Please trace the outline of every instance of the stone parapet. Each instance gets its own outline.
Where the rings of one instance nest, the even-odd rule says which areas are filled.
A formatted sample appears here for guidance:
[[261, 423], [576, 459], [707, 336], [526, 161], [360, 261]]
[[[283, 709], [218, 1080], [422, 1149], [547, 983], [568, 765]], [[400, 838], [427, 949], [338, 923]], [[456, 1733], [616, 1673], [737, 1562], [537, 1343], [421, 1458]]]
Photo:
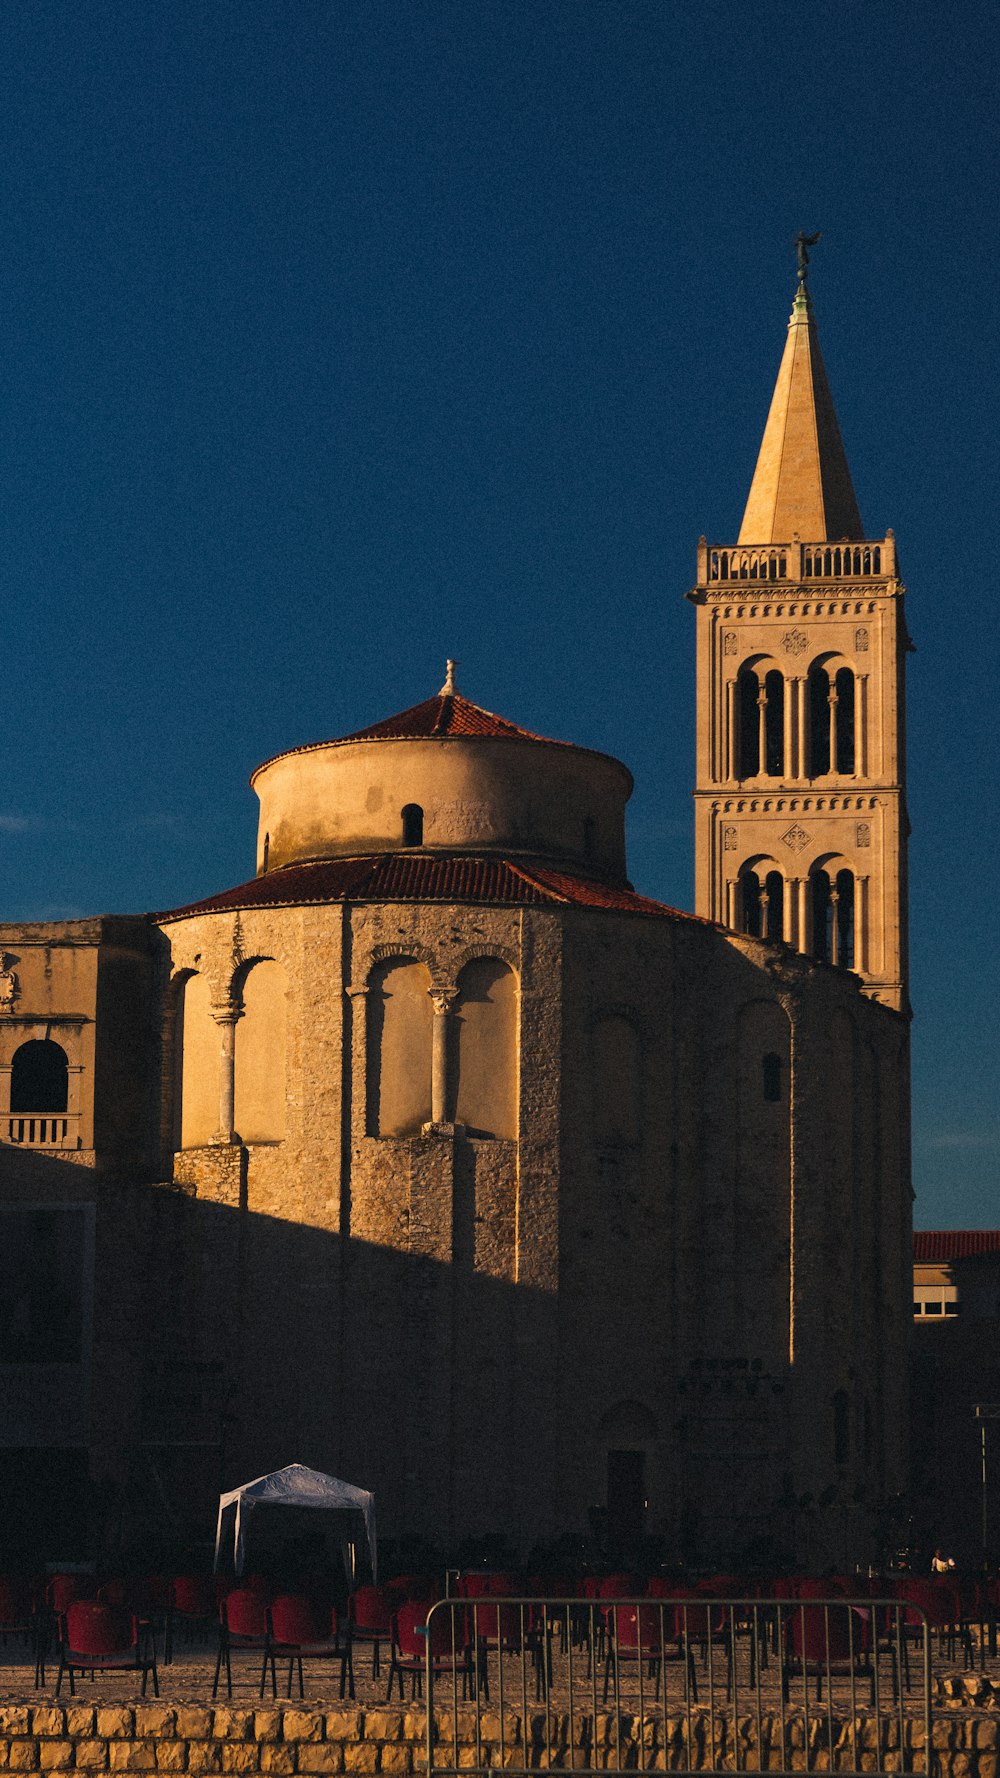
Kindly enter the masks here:
[[[148, 1703], [92, 1706], [75, 1702], [0, 1705], [0, 1770], [15, 1772], [150, 1772], [303, 1774], [415, 1774], [426, 1770], [426, 1716], [417, 1706], [370, 1708], [251, 1707]], [[479, 1717], [478, 1754], [475, 1710], [438, 1713], [435, 1768], [443, 1772], [478, 1768], [680, 1771], [806, 1769], [921, 1772], [927, 1769], [926, 1729], [920, 1717], [894, 1715], [786, 1714], [783, 1733], [779, 1715], [713, 1713], [703, 1708], [627, 1713], [504, 1712], [486, 1708]], [[940, 1680], [938, 1704], [967, 1707], [934, 1716], [932, 1728], [933, 1768], [945, 1778], [997, 1778], [998, 1721], [995, 1714], [998, 1694], [986, 1679]]]

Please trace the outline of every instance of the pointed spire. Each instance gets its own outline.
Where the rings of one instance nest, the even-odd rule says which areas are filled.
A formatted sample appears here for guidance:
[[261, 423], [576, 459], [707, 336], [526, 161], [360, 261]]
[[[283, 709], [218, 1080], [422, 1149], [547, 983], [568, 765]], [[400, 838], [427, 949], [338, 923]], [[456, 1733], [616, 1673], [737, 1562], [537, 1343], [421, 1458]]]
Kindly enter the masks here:
[[455, 680], [455, 673], [458, 662], [449, 658], [446, 662], [446, 676], [445, 681], [438, 695], [450, 697], [456, 695], [457, 691]]
[[799, 237], [799, 283], [788, 328], [788, 335], [739, 537], [740, 544], [765, 544], [773, 542], [814, 541], [862, 538], [864, 533], [822, 357], [806, 279], [808, 256], [803, 249], [819, 237]]

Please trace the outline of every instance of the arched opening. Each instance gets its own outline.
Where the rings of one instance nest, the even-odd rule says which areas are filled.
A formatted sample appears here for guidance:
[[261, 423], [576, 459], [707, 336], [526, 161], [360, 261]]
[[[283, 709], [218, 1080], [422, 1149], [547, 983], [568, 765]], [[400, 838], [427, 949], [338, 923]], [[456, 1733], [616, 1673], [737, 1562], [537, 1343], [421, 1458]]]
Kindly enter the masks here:
[[403, 807], [401, 814], [402, 822], [402, 843], [404, 847], [416, 847], [423, 845], [423, 832], [424, 814], [421, 806], [413, 804], [409, 804]]
[[425, 965], [409, 957], [387, 959], [370, 972], [367, 999], [367, 1132], [369, 1136], [416, 1136], [431, 1117], [431, 1056], [433, 1007], [430, 998], [430, 975]]
[[750, 667], [744, 667], [737, 678], [738, 775], [743, 778], [761, 775], [780, 776], [784, 769], [784, 677], [777, 669], [771, 669], [762, 677]]
[[812, 878], [812, 953], [818, 959], [847, 969], [854, 968], [855, 948], [855, 888], [853, 872], [843, 868], [832, 878], [825, 869], [814, 871]]
[[749, 936], [777, 940], [782, 940], [784, 927], [784, 879], [779, 871], [772, 870], [763, 875], [756, 869], [747, 869], [740, 874], [743, 931]]
[[286, 1076], [286, 1011], [287, 977], [281, 963], [268, 959], [255, 963], [247, 973], [242, 988], [243, 1016], [237, 1023], [235, 1033], [235, 1078], [234, 1123], [244, 1143], [282, 1142], [285, 1132]]
[[468, 962], [458, 976], [459, 993], [453, 1014], [454, 1036], [450, 1097], [456, 1122], [465, 1125], [472, 1135], [497, 1138], [516, 1138], [518, 1129], [517, 1046], [517, 985], [512, 970], [498, 958], [482, 957]]
[[12, 1061], [10, 1091], [10, 1113], [65, 1113], [68, 1105], [68, 1056], [60, 1045], [49, 1039], [27, 1041], [15, 1051]]
[[833, 674], [822, 666], [813, 666], [808, 677], [809, 772], [812, 777], [825, 776], [832, 772], [849, 774], [854, 772], [856, 755], [856, 693], [854, 672], [848, 667], [837, 668]]

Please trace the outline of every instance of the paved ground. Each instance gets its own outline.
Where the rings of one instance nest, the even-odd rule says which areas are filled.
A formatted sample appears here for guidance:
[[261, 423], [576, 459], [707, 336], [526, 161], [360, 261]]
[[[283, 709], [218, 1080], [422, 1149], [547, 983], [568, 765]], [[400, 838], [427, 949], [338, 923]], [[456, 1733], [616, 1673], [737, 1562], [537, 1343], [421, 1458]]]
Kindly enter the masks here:
[[[952, 1656], [935, 1645], [932, 1656], [932, 1696], [936, 1705], [1000, 1711], [1000, 1656], [987, 1656], [982, 1671], [977, 1637], [972, 1672], [964, 1668], [960, 1648]], [[211, 1701], [217, 1647], [214, 1638], [176, 1644], [173, 1663], [162, 1665], [162, 1636], [158, 1641], [160, 1699], [170, 1702], [203, 1704]], [[614, 1677], [604, 1703], [604, 1662], [589, 1673], [586, 1650], [576, 1649], [571, 1660], [554, 1646], [550, 1702], [554, 1708], [569, 1709], [571, 1701], [575, 1712], [616, 1708]], [[0, 1703], [52, 1700], [58, 1665], [56, 1656], [48, 1657], [44, 1688], [36, 1691], [33, 1662], [25, 1644], [13, 1638], [0, 1641]], [[501, 1674], [493, 1651], [488, 1662], [490, 1709], [508, 1711], [537, 1710], [537, 1678], [531, 1655], [505, 1657]], [[707, 1664], [699, 1647], [694, 1650], [694, 1671], [699, 1703], [726, 1708], [727, 1666], [726, 1649], [716, 1645]], [[78, 1701], [93, 1704], [139, 1701], [140, 1687], [134, 1674], [98, 1674], [95, 1680], [76, 1678]], [[355, 1703], [367, 1709], [386, 1702], [389, 1651], [382, 1649], [381, 1675], [374, 1675], [371, 1649], [365, 1647], [354, 1650]], [[305, 1661], [305, 1702], [333, 1709], [340, 1703], [340, 1662]], [[245, 1705], [259, 1701], [261, 1655], [241, 1652], [233, 1654], [233, 1701]], [[758, 1699], [750, 1687], [749, 1650], [745, 1639], [740, 1640], [737, 1664], [736, 1707], [740, 1713], [754, 1711]], [[618, 1709], [635, 1710], [641, 1701], [637, 1665], [622, 1663], [617, 1692]], [[911, 1649], [906, 1709], [919, 1711], [922, 1703], [922, 1661], [918, 1649]], [[759, 1684], [761, 1708], [776, 1708], [780, 1698], [779, 1669], [773, 1657]], [[684, 1701], [684, 1663], [666, 1662], [666, 1689], [669, 1708], [677, 1709]], [[882, 1710], [892, 1709], [892, 1662], [884, 1656], [879, 1665], [878, 1703]], [[437, 1680], [437, 1709], [451, 1710], [454, 1694], [451, 1676]], [[845, 1708], [852, 1698], [848, 1682], [833, 1675], [835, 1703]], [[870, 1689], [866, 1680], [856, 1679], [853, 1699], [860, 1710], [870, 1707]], [[655, 1709], [655, 1681], [643, 1674], [641, 1688], [643, 1705]], [[278, 1696], [287, 1699], [288, 1664], [278, 1665]], [[802, 1703], [802, 1678], [792, 1680], [792, 1706]], [[218, 1701], [227, 1702], [224, 1672]], [[410, 1699], [410, 1678], [405, 1679], [404, 1702]], [[64, 1679], [61, 1698], [68, 1699], [68, 1682]], [[462, 1684], [457, 1682], [457, 1701], [462, 1704]], [[299, 1701], [296, 1679], [292, 1701]]]

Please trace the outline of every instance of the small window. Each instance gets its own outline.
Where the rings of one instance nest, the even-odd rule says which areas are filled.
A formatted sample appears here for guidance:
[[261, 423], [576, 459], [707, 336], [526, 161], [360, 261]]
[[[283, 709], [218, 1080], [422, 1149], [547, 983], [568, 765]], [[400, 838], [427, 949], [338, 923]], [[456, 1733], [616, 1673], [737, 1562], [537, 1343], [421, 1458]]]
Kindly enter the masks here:
[[266, 832], [264, 840], [262, 858], [262, 874], [268, 872], [270, 837]]
[[782, 1097], [782, 1085], [781, 1081], [782, 1059], [777, 1053], [769, 1052], [764, 1055], [762, 1065], [763, 1099], [770, 1102], [780, 1102]]
[[423, 845], [423, 809], [418, 805], [411, 804], [405, 806], [402, 811], [402, 844], [406, 847], [414, 847]]

